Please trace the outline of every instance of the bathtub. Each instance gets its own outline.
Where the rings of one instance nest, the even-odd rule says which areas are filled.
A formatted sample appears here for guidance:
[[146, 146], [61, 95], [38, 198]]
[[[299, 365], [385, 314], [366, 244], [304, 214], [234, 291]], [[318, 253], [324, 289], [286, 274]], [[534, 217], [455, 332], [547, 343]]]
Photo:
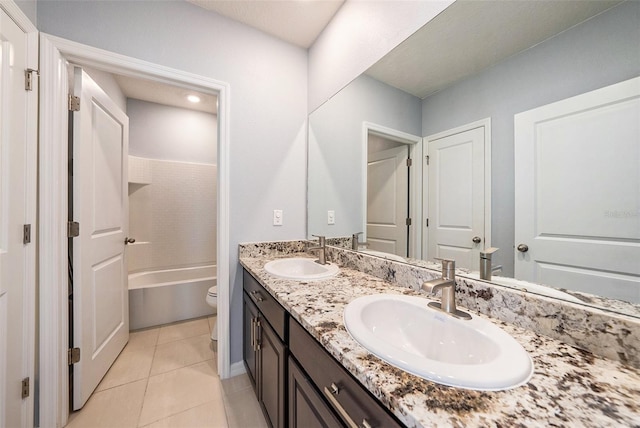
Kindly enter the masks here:
[[217, 284], [216, 279], [216, 265], [207, 265], [207, 266], [147, 271], [130, 274], [128, 278], [129, 290], [129, 316], [130, 330], [134, 330], [214, 314], [214, 309], [207, 304], [205, 299], [209, 288]]

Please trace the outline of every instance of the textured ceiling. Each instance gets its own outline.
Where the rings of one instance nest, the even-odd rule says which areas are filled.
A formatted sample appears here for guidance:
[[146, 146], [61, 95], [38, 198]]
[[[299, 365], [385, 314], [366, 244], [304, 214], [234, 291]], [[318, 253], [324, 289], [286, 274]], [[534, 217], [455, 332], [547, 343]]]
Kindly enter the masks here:
[[[154, 103], [215, 114], [217, 114], [217, 97], [214, 95], [201, 93], [187, 89], [152, 81], [116, 75], [115, 78], [122, 91], [127, 98], [137, 99]], [[201, 100], [199, 103], [192, 103], [187, 100], [187, 96], [192, 94], [199, 96]]]
[[621, 0], [603, 1], [599, 0], [527, 1], [459, 1], [453, 4], [370, 68], [365, 74], [423, 99], [429, 95], [450, 85], [457, 81], [494, 65], [506, 58], [535, 45], [616, 5]]
[[283, 40], [304, 48], [310, 47], [344, 2], [344, 0], [187, 0], [189, 2], [260, 30]]

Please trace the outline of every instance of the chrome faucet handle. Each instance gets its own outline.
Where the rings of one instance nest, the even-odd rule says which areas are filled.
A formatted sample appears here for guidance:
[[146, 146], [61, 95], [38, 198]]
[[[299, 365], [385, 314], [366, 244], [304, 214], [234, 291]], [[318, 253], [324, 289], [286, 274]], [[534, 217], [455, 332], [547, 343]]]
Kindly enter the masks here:
[[483, 258], [490, 259], [493, 253], [494, 253], [500, 249], [495, 247], [490, 247], [480, 252], [480, 257]]
[[364, 233], [362, 232], [358, 232], [353, 234], [352, 235], [352, 250], [357, 251], [359, 248], [359, 235], [361, 235]]
[[312, 234], [313, 237], [317, 237], [319, 241], [319, 245], [324, 246], [325, 244], [326, 237], [322, 235], [314, 235]]
[[446, 279], [454, 279], [455, 277], [455, 260], [442, 258], [434, 258], [442, 263], [442, 277]]

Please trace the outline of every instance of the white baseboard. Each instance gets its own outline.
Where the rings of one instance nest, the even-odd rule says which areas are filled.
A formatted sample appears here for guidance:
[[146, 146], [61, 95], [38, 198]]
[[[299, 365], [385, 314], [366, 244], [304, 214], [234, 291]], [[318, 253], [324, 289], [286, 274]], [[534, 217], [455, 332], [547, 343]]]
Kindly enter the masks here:
[[230, 377], [234, 377], [246, 373], [246, 369], [243, 361], [239, 361], [239, 362], [232, 363], [230, 367]]

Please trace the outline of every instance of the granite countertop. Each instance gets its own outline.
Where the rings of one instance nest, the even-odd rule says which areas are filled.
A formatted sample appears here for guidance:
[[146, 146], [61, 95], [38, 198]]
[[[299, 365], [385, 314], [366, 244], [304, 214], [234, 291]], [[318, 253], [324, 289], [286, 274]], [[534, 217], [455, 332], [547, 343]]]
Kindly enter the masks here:
[[[534, 363], [534, 373], [528, 384], [508, 391], [492, 392], [473, 391], [443, 386], [407, 373], [387, 363], [373, 355], [351, 338], [343, 323], [343, 311], [346, 304], [359, 296], [382, 293], [417, 295], [413, 289], [398, 286], [355, 270], [342, 267], [340, 272], [335, 278], [314, 282], [301, 282], [276, 278], [267, 273], [262, 266], [274, 257], [240, 257], [241, 264], [257, 278], [270, 294], [355, 377], [401, 421], [410, 427], [451, 426], [458, 427], [485, 426], [582, 426], [586, 427], [621, 426], [640, 427], [640, 370], [592, 354], [565, 344], [560, 341], [493, 319], [492, 320], [516, 339], [530, 354]], [[474, 316], [488, 317], [472, 312]]]

